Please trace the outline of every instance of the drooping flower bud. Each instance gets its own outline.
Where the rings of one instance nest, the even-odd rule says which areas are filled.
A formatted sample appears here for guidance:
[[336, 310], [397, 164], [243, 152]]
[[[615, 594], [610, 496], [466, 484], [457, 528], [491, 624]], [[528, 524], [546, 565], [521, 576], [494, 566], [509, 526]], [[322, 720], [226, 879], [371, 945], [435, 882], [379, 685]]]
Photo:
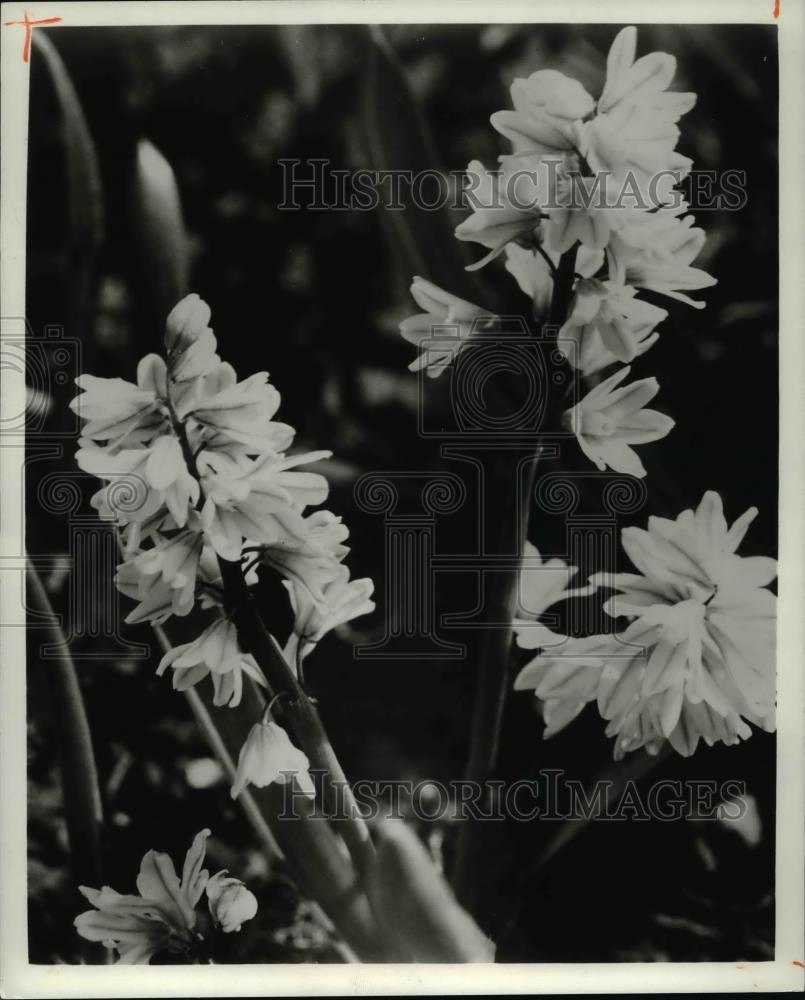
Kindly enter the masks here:
[[235, 780], [231, 792], [233, 798], [237, 797], [249, 783], [261, 788], [275, 782], [283, 784], [295, 779], [301, 791], [310, 798], [315, 797], [315, 788], [309, 772], [309, 761], [306, 755], [292, 744], [285, 730], [273, 721], [256, 723], [250, 731], [240, 752]]
[[248, 890], [242, 881], [230, 876], [224, 870], [209, 878], [206, 888], [210, 913], [216, 925], [225, 933], [230, 933], [240, 931], [242, 924], [256, 915], [258, 907], [256, 898], [252, 892]]

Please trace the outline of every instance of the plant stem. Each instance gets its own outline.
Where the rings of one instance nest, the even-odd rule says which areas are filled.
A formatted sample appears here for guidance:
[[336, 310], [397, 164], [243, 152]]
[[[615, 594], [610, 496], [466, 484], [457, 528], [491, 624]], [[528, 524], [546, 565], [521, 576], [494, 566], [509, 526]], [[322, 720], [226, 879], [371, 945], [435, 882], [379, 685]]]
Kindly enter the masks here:
[[563, 324], [567, 316], [572, 293], [578, 244], [575, 244], [561, 256], [556, 271], [548, 323], [552, 326], [558, 327]]
[[271, 634], [267, 630], [238, 564], [219, 559], [227, 599], [243, 648], [254, 656], [264, 673], [274, 695], [283, 694], [288, 696], [280, 701], [282, 711], [313, 767], [324, 772], [325, 787], [330, 803], [337, 802], [343, 807], [335, 819], [357, 871], [362, 879], [368, 875], [374, 864], [374, 848], [365, 822], [361, 816], [341, 766], [324, 729], [315, 707], [290, 668]]
[[[289, 722], [312, 766], [324, 772], [325, 787], [330, 799], [343, 804], [342, 814], [337, 817], [341, 834], [361, 879], [365, 878], [374, 864], [375, 852], [365, 821], [361, 817], [348, 783], [315, 708], [267, 628], [244, 578], [245, 572], [239, 563], [228, 561], [219, 556], [218, 561], [224, 586], [225, 602], [233, 617], [243, 649], [254, 656], [266, 677], [274, 694], [288, 694], [284, 710]], [[184, 426], [170, 403], [171, 417], [188, 469], [196, 479], [200, 479], [195, 457], [190, 447]], [[198, 503], [203, 503], [204, 493], [202, 488]]]
[[[298, 859], [286, 857], [253, 794], [247, 787], [240, 794], [237, 800], [263, 849], [270, 864], [287, 863], [309, 899], [320, 925], [334, 937], [330, 945], [348, 963], [360, 961], [352, 947], [338, 936], [342, 931], [348, 937], [356, 938], [356, 945], [367, 958], [374, 959], [378, 954], [374, 945], [367, 946], [365, 942], [366, 934], [361, 914], [356, 911], [355, 901], [345, 892], [340, 902], [338, 892], [326, 892], [325, 897], [338, 922], [338, 929], [320, 904], [312, 897], [325, 886], [309, 871], [318, 869], [317, 851], [308, 842], [315, 831], [312, 825], [318, 822], [301, 813], [288, 819], [288, 823], [296, 822], [294, 841], [303, 845], [308, 844], [308, 852], [304, 857], [308, 875], [300, 877]], [[193, 687], [183, 692], [192, 712], [211, 749], [224, 769], [230, 782], [234, 781], [236, 766], [223, 737], [200, 695]], [[163, 652], [169, 651], [173, 647], [163, 627], [152, 623], [152, 629]], [[328, 891], [332, 886], [332, 880], [328, 880]], [[341, 863], [340, 857], [336, 857], [335, 863]], [[313, 837], [317, 844], [321, 838]], [[300, 831], [299, 824], [305, 829]]]
[[[464, 774], [466, 779], [483, 787], [494, 772], [497, 761], [503, 715], [510, 684], [509, 669], [512, 628], [499, 626], [486, 629], [482, 636], [474, 701], [469, 753]], [[521, 498], [514, 495], [513, 480], [508, 457], [504, 452], [498, 481], [507, 492], [499, 498], [501, 505], [501, 533], [495, 552], [500, 555], [511, 551], [511, 530], [515, 525], [516, 537], [522, 547], [526, 535], [530, 499], [537, 463], [536, 455], [526, 469]], [[452, 882], [460, 902], [468, 908], [474, 905], [481, 862], [482, 831], [478, 823], [465, 817], [459, 826], [452, 867]], [[497, 592], [490, 597], [487, 614], [491, 622], [510, 622], [514, 616], [519, 569], [508, 570]], [[516, 525], [518, 513], [522, 521]]]
[[[509, 669], [512, 637], [512, 628], [489, 627], [482, 642], [475, 694], [469, 753], [464, 778], [483, 786], [494, 773], [497, 761], [502, 720], [510, 685]], [[512, 525], [516, 528], [520, 556], [527, 534], [532, 492], [538, 456], [534, 456], [524, 480], [521, 497], [512, 496], [512, 485], [515, 481], [505, 450], [501, 458], [500, 484], [507, 492], [503, 495], [500, 521], [502, 534], [496, 554], [506, 554]], [[464, 818], [459, 827], [452, 870], [452, 882], [460, 900], [465, 906], [473, 907], [478, 887], [478, 876], [484, 869], [481, 853], [482, 829], [477, 821]], [[577, 249], [575, 245], [562, 255], [553, 273], [554, 284], [547, 325], [558, 327], [564, 322], [570, 303], [574, 278]], [[498, 593], [489, 600], [488, 617], [491, 622], [511, 621], [514, 615], [519, 571], [519, 564], [506, 574]], [[516, 524], [518, 514], [522, 522]]]
[[[230, 782], [235, 780], [236, 766], [209, 712], [195, 689], [191, 687], [184, 694], [194, 716], [211, 749], [223, 768]], [[281, 850], [248, 789], [244, 789], [237, 799], [247, 819], [263, 847], [269, 862], [274, 863], [283, 859]], [[171, 651], [172, 645], [167, 635], [161, 626], [152, 622], [152, 629], [163, 653]]]
[[[333, 845], [319, 834], [322, 850], [321, 863], [335, 866], [337, 876], [332, 880], [339, 883], [357, 873], [359, 880], [365, 883], [375, 867], [375, 851], [365, 822], [361, 816], [351, 790], [314, 706], [303, 689], [266, 626], [246, 582], [240, 563], [226, 560], [218, 556], [224, 590], [224, 602], [236, 627], [241, 648], [255, 657], [274, 695], [285, 694], [283, 713], [313, 768], [323, 771], [327, 799], [337, 801], [340, 792], [343, 809], [337, 819], [341, 836], [354, 866], [354, 871], [333, 853]], [[187, 468], [196, 479], [200, 480], [196, 458], [192, 453], [184, 425], [169, 402], [172, 425], [179, 440]], [[318, 895], [316, 881], [309, 878], [311, 867], [316, 867], [311, 858], [311, 865], [297, 865], [296, 873], [311, 895]], [[352, 899], [343, 904], [348, 917], [352, 918], [352, 910], [361, 909], [353, 891]], [[377, 940], [365, 943], [367, 948], [376, 953], [384, 947]], [[358, 931], [362, 935], [366, 912], [358, 916]], [[198, 507], [204, 503], [204, 489], [200, 488]]]

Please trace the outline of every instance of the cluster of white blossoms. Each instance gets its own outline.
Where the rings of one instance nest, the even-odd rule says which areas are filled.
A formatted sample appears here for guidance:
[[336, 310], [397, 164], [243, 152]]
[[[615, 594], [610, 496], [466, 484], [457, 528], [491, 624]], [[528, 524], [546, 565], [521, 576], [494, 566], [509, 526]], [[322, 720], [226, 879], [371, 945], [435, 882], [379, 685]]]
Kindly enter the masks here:
[[147, 964], [157, 952], [186, 953], [203, 939], [196, 929], [198, 903], [205, 892], [213, 925], [224, 933], [238, 932], [243, 923], [257, 915], [257, 899], [243, 883], [223, 870], [212, 876], [202, 868], [210, 830], [206, 829], [196, 835], [184, 861], [181, 880], [169, 855], [151, 850], [143, 857], [136, 883], [138, 895], [124, 895], [105, 885], [101, 890], [80, 886], [80, 891], [94, 908], [76, 916], [74, 923], [79, 935], [89, 941], [100, 942], [118, 953], [118, 964]]
[[[467, 195], [473, 213], [455, 229], [457, 239], [481, 244], [490, 251], [471, 270], [506, 253], [506, 269], [532, 301], [535, 317], [547, 321], [559, 262], [570, 253], [572, 292], [566, 315], [558, 318], [557, 348], [582, 375], [593, 376], [616, 363], [627, 365], [658, 341], [656, 328], [668, 312], [640, 296], [645, 290], [703, 308], [686, 293], [713, 285], [716, 279], [692, 265], [704, 243], [705, 233], [696, 227], [677, 186], [690, 170], [692, 160], [676, 151], [679, 119], [693, 107], [697, 95], [668, 91], [677, 67], [674, 56], [656, 51], [636, 59], [637, 31], [627, 26], [616, 36], [608, 55], [605, 87], [597, 101], [575, 80], [555, 70], [540, 70], [511, 84], [513, 109], [494, 113], [491, 125], [512, 143], [512, 152], [500, 157], [500, 169], [490, 173], [478, 160], [469, 163]], [[600, 467], [640, 477], [646, 473], [631, 446], [664, 437], [674, 424], [666, 416], [639, 406], [610, 405], [605, 393], [587, 397], [566, 417], [586, 455]], [[401, 334], [423, 352], [409, 367], [437, 378], [474, 335], [494, 327], [495, 319], [488, 311], [416, 277], [410, 291], [423, 312], [402, 322]], [[645, 381], [618, 391], [636, 401], [648, 390]], [[607, 383], [610, 387], [624, 379], [629, 369], [615, 373]]]
[[161, 624], [172, 615], [185, 617], [195, 607], [214, 610], [215, 616], [194, 640], [171, 649], [158, 665], [160, 675], [171, 667], [174, 689], [185, 690], [210, 676], [216, 705], [239, 705], [245, 676], [265, 686], [263, 674], [252, 655], [241, 650], [222, 578], [222, 561], [240, 565], [247, 586], [257, 583], [257, 565], [271, 567], [283, 576], [294, 614], [294, 625], [285, 643], [285, 655], [293, 672], [326, 632], [374, 609], [371, 579], [352, 580], [344, 561], [348, 531], [339, 518], [327, 510], [306, 510], [325, 501], [329, 487], [324, 475], [298, 468], [331, 456], [329, 450], [287, 455], [295, 429], [274, 419], [281, 399], [263, 371], [239, 382], [233, 368], [219, 358], [208, 305], [193, 293], [177, 304], [166, 320], [166, 358], [151, 354], [139, 362], [136, 383], [81, 374], [76, 383], [82, 391], [70, 406], [84, 421], [76, 459], [81, 469], [100, 478], [105, 484], [91, 499], [101, 518], [121, 526], [126, 559], [117, 569], [116, 586], [137, 603], [125, 621]]
[[534, 691], [543, 704], [546, 737], [555, 734], [580, 713], [586, 704], [594, 700], [607, 723], [606, 734], [615, 737], [615, 758], [641, 747], [654, 755], [666, 740], [680, 755], [692, 755], [699, 741], [732, 745], [752, 735], [748, 721], [769, 732], [775, 727], [775, 663], [776, 597], [767, 587], [776, 577], [776, 561], [766, 557], [740, 557], [736, 551], [758, 510], [751, 508], [729, 527], [718, 494], [707, 492], [696, 510], [686, 510], [674, 520], [651, 516], [647, 529], [625, 528], [621, 544], [638, 572], [592, 576], [590, 584], [618, 591], [603, 605], [607, 615], [629, 623], [614, 633], [571, 639], [554, 633], [535, 621], [548, 605], [573, 594], [551, 585], [551, 580], [568, 579], [575, 571], [554, 560], [547, 571], [525, 561], [521, 590], [546, 594], [531, 610], [532, 621], [514, 621], [518, 646], [541, 651], [518, 675], [514, 688]]

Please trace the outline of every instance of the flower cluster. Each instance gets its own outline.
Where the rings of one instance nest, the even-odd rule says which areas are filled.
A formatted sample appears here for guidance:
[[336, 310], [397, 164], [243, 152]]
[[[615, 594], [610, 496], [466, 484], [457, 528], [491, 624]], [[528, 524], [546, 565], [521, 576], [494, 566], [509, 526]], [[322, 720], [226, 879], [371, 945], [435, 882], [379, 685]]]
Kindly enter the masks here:
[[[532, 301], [535, 317], [547, 320], [561, 261], [571, 265], [561, 273], [570, 276], [569, 307], [558, 320], [557, 348], [580, 374], [590, 377], [617, 363], [628, 365], [658, 341], [656, 328], [668, 312], [640, 296], [644, 290], [701, 307], [686, 293], [713, 285], [716, 280], [693, 264], [705, 241], [677, 186], [690, 170], [692, 160], [676, 151], [679, 119], [695, 105], [696, 94], [668, 91], [676, 69], [674, 56], [656, 51], [636, 59], [637, 31], [629, 26], [618, 34], [609, 50], [605, 85], [597, 101], [575, 80], [553, 69], [539, 70], [511, 84], [512, 109], [494, 113], [491, 125], [511, 143], [511, 152], [500, 157], [500, 169], [492, 173], [474, 159], [467, 168], [467, 195], [472, 212], [455, 230], [456, 238], [485, 246], [487, 254], [469, 269], [482, 267], [505, 252], [506, 268]], [[646, 470], [628, 446], [655, 440], [667, 434], [673, 423], [655, 412], [619, 407], [615, 418], [600, 393], [586, 398], [567, 416], [584, 453], [598, 466], [642, 477]], [[495, 316], [417, 277], [410, 291], [425, 312], [402, 322], [401, 333], [423, 351], [410, 367], [436, 377], [453, 361], [480, 324], [494, 324]], [[646, 384], [634, 383], [631, 399], [639, 398]], [[610, 387], [625, 378], [624, 370], [605, 383]]]
[[124, 895], [107, 886], [97, 889], [81, 886], [80, 891], [94, 908], [76, 916], [74, 924], [80, 936], [90, 941], [100, 942], [118, 952], [118, 964], [148, 964], [152, 956], [158, 952], [187, 953], [202, 939], [196, 929], [197, 918], [196, 907], [205, 891], [213, 923], [225, 933], [240, 930], [241, 924], [257, 914], [257, 900], [243, 883], [222, 871], [211, 877], [202, 867], [210, 831], [206, 829], [196, 835], [185, 859], [180, 879], [169, 855], [151, 850], [143, 857], [136, 883], [138, 895]]
[[[776, 561], [766, 557], [740, 557], [736, 551], [757, 511], [752, 507], [729, 527], [718, 494], [707, 492], [696, 510], [686, 510], [674, 520], [651, 517], [647, 529], [625, 528], [622, 534], [623, 548], [639, 572], [595, 575], [590, 583], [618, 591], [603, 606], [609, 616], [629, 622], [616, 633], [550, 642], [539, 640], [543, 649], [519, 674], [514, 688], [534, 691], [544, 703], [547, 736], [556, 732], [578, 715], [589, 701], [597, 701], [598, 711], [607, 722], [606, 735], [615, 737], [615, 758], [642, 746], [653, 755], [666, 740], [682, 755], [691, 755], [699, 742], [733, 744], [752, 735], [748, 722], [772, 732], [775, 724], [775, 636], [776, 596], [767, 588], [776, 576]], [[518, 633], [518, 644], [530, 649], [535, 646]]]
[[306, 509], [325, 502], [329, 485], [321, 473], [299, 469], [330, 456], [329, 450], [287, 455], [296, 431], [275, 419], [281, 396], [262, 371], [239, 382], [234, 369], [219, 358], [215, 336], [209, 326], [210, 308], [196, 295], [189, 295], [174, 307], [166, 322], [165, 357], [149, 354], [138, 365], [136, 384], [82, 374], [76, 381], [82, 392], [70, 405], [84, 422], [76, 460], [81, 468], [105, 483], [91, 500], [101, 517], [122, 526], [126, 559], [118, 568], [116, 583], [120, 591], [137, 602], [126, 621], [162, 623], [171, 615], [185, 616], [196, 606], [219, 609], [219, 616], [195, 640], [170, 651], [159, 664], [159, 674], [172, 667], [174, 687], [183, 690], [210, 675], [217, 705], [238, 705], [245, 675], [265, 683], [255, 660], [239, 648], [235, 627], [229, 619], [222, 582], [222, 562], [240, 563], [247, 584], [256, 583], [258, 564], [274, 567], [286, 580], [296, 617], [290, 645], [303, 656], [329, 629], [373, 609], [371, 580], [350, 580], [344, 561], [348, 531], [339, 518], [327, 511]]

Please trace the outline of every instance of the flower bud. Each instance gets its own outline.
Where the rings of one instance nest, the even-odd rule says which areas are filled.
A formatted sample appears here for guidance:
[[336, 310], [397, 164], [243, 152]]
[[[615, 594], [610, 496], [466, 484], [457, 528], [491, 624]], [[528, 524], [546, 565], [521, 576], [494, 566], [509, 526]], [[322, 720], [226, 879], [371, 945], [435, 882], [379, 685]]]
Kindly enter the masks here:
[[183, 352], [195, 342], [207, 330], [211, 314], [210, 307], [197, 294], [193, 293], [184, 297], [172, 310], [166, 320], [165, 345], [169, 354]]
[[284, 729], [275, 723], [270, 721], [254, 724], [240, 752], [235, 780], [231, 792], [233, 798], [237, 797], [249, 783], [261, 788], [275, 782], [284, 784], [294, 778], [303, 794], [311, 798], [315, 797], [315, 788], [309, 772], [309, 761], [305, 754], [293, 745]]
[[218, 873], [208, 880], [206, 888], [210, 913], [216, 925], [225, 933], [239, 931], [243, 923], [256, 915], [258, 907], [256, 898], [252, 892], [247, 889], [243, 882], [233, 877], [229, 877], [225, 870]]

